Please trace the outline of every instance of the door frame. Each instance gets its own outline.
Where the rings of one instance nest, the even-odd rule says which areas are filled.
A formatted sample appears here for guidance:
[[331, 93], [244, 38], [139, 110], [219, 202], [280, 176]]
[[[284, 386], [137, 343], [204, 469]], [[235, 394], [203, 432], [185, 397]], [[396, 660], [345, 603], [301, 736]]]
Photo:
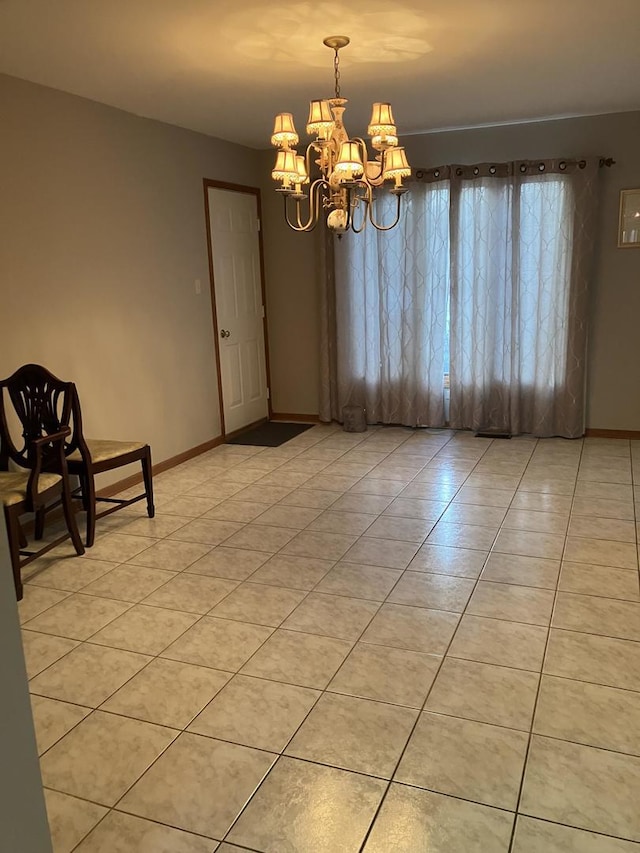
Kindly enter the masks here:
[[212, 242], [211, 237], [210, 207], [208, 189], [219, 189], [253, 195], [256, 199], [257, 214], [260, 225], [258, 233], [260, 271], [262, 302], [264, 308], [263, 329], [265, 366], [267, 389], [268, 419], [272, 419], [271, 387], [265, 282], [265, 273], [261, 201], [261, 193], [259, 188], [204, 178], [203, 183], [206, 231], [212, 313], [214, 345], [215, 349], [221, 431], [221, 438], [225, 439], [254, 425], [250, 424], [235, 432], [227, 435], [224, 416], [224, 405], [221, 370], [220, 349], [218, 334], [218, 327]]

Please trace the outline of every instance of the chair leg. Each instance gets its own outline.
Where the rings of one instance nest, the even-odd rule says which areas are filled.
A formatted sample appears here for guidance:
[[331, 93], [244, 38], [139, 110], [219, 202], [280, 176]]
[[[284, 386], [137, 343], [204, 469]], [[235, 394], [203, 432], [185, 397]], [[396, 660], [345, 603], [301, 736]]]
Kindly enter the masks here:
[[85, 551], [78, 529], [72, 503], [69, 487], [67, 482], [63, 488], [62, 501], [62, 505], [67, 528], [70, 534], [71, 540], [77, 554], [82, 555]]
[[88, 498], [88, 479], [86, 475], [80, 474], [78, 476], [81, 493], [81, 498], [83, 506], [84, 511], [88, 513], [89, 511], [90, 502]]
[[87, 513], [86, 520], [86, 547], [92, 547], [95, 539], [96, 515], [97, 510], [96, 505], [95, 480], [92, 471], [87, 471], [83, 478], [82, 485], [83, 502]]
[[19, 543], [19, 548], [24, 549], [28, 546], [28, 542], [24, 532], [22, 525], [18, 521]]
[[153, 494], [152, 474], [151, 455], [150, 448], [147, 446], [145, 455], [141, 460], [143, 476], [147, 501], [147, 510], [149, 518], [154, 518], [155, 512]]
[[46, 508], [42, 507], [36, 511], [35, 518], [35, 524], [34, 535], [36, 540], [42, 540], [44, 535]]
[[8, 509], [5, 509], [5, 516], [10, 554], [17, 601], [23, 600], [23, 586], [21, 578], [20, 563], [20, 546], [21, 528], [18, 517]]

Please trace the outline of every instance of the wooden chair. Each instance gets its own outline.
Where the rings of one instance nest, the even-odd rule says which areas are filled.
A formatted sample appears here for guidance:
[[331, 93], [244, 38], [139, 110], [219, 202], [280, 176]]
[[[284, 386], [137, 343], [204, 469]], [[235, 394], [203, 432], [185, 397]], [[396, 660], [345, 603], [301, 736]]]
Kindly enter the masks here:
[[[84, 438], [80, 403], [75, 383], [63, 383], [45, 368], [39, 365], [29, 364], [20, 369], [40, 383], [45, 382], [67, 384], [71, 387], [68, 410], [63, 410], [60, 425], [72, 427], [71, 439], [64, 445], [69, 474], [79, 477], [80, 487], [72, 492], [73, 497], [80, 497], [87, 515], [86, 546], [91, 547], [95, 540], [96, 520], [134, 503], [146, 499], [148, 516], [153, 519], [155, 512], [153, 498], [151, 447], [145, 443]], [[96, 496], [95, 475], [136, 462], [141, 463], [145, 491], [129, 499]], [[53, 507], [40, 509], [36, 516], [36, 538], [43, 537], [46, 512]], [[111, 505], [101, 512], [97, 512], [98, 501]]]
[[[64, 408], [70, 404], [70, 383], [34, 387], [28, 384], [28, 376], [18, 371], [9, 378], [0, 382], [0, 499], [4, 512], [17, 599], [21, 600], [24, 595], [20, 569], [70, 537], [78, 556], [85, 552], [77, 527], [72, 502], [65, 451], [65, 440], [72, 433], [68, 426], [60, 427], [56, 411], [59, 404]], [[38, 513], [52, 500], [62, 505], [67, 532], [36, 550], [29, 550], [19, 518], [26, 513]], [[5, 405], [5, 392], [8, 393], [22, 428], [22, 446], [17, 448], [9, 430]], [[11, 462], [14, 470], [8, 470]]]

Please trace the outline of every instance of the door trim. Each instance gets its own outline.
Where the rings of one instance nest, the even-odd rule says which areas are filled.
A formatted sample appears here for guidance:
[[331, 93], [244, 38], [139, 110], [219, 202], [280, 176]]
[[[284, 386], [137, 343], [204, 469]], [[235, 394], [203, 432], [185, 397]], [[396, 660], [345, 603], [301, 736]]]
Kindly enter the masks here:
[[262, 302], [264, 308], [263, 327], [265, 366], [266, 378], [268, 393], [267, 399], [268, 413], [268, 420], [272, 418], [271, 385], [266, 300], [265, 277], [261, 198], [260, 188], [203, 178], [203, 184], [207, 243], [212, 313], [214, 345], [215, 349], [221, 431], [223, 441], [227, 436], [224, 417], [224, 405], [222, 383], [216, 300], [210, 220], [209, 189], [219, 189], [253, 195], [256, 199], [257, 214], [260, 222], [260, 229], [258, 233], [260, 270]]

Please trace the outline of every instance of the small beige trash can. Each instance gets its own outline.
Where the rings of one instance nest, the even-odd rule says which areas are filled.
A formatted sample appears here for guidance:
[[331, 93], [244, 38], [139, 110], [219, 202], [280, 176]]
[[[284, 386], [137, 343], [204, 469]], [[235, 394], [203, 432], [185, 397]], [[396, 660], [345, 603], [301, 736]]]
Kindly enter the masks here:
[[367, 430], [366, 411], [363, 407], [355, 405], [347, 405], [342, 408], [343, 424], [344, 431], [349, 432], [363, 432]]

